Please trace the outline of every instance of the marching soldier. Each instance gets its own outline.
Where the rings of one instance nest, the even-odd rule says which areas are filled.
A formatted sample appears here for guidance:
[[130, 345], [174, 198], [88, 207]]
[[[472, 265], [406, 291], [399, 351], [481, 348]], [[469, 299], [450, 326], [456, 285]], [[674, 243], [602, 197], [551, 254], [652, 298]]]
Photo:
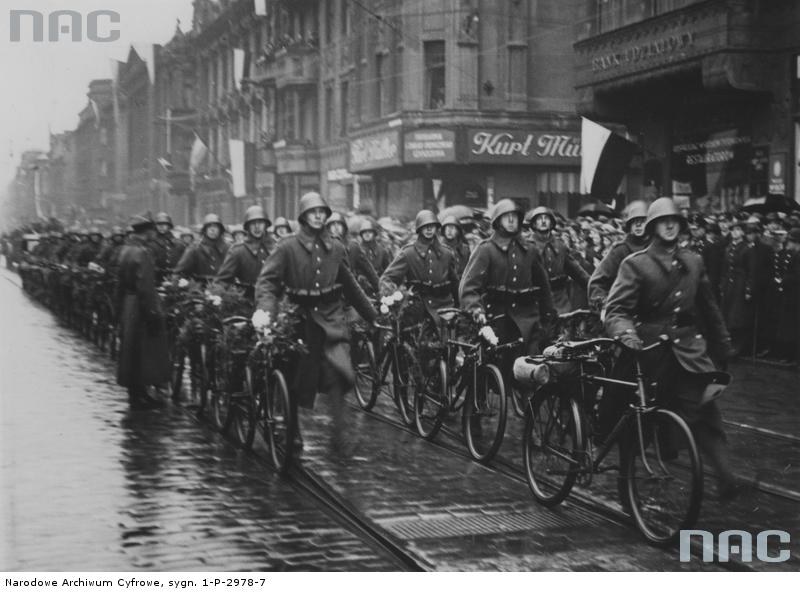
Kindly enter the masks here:
[[[542, 323], [547, 323], [555, 314], [549, 282], [540, 254], [534, 244], [523, 239], [521, 234], [523, 213], [511, 199], [503, 199], [495, 205], [491, 215], [492, 235], [477, 245], [470, 257], [461, 280], [459, 290], [461, 307], [471, 313], [478, 324], [485, 324], [487, 314], [492, 316], [505, 315], [496, 326], [497, 337], [504, 343], [522, 336], [526, 353], [533, 355], [540, 350], [539, 336]], [[508, 375], [506, 367], [503, 374]]]
[[272, 228], [273, 233], [277, 241], [281, 240], [292, 233], [291, 227], [287, 219], [282, 216], [276, 218], [274, 225], [273, 224]]
[[359, 234], [361, 241], [361, 245], [368, 260], [371, 264], [375, 272], [378, 276], [382, 275], [385, 270], [391, 262], [392, 258], [390, 253], [377, 239], [377, 230], [374, 223], [367, 219], [361, 226], [359, 230]]
[[147, 394], [147, 386], [164, 384], [170, 377], [170, 364], [165, 319], [156, 290], [154, 258], [148, 245], [155, 233], [155, 225], [149, 214], [134, 216], [131, 223], [133, 230], [120, 254], [119, 261], [117, 301], [120, 312], [121, 341], [117, 372], [117, 382], [128, 389], [131, 409], [158, 407], [161, 403]]
[[174, 259], [174, 252], [179, 242], [175, 238], [172, 233], [174, 226], [170, 216], [165, 212], [158, 212], [154, 218], [157, 231], [151, 245], [153, 252], [156, 265], [156, 279], [159, 284], [168, 275]]
[[228, 247], [224, 240], [223, 235], [225, 228], [217, 214], [207, 214], [204, 220], [201, 232], [202, 238], [199, 243], [188, 247], [175, 268], [174, 272], [178, 275], [200, 280], [209, 280], [215, 277], [227, 253]]
[[124, 245], [125, 238], [125, 234], [123, 230], [120, 226], [114, 226], [111, 231], [111, 235], [109, 240], [95, 260], [96, 263], [111, 273], [115, 273], [118, 266], [119, 256]]
[[470, 256], [470, 248], [464, 240], [462, 229], [455, 216], [446, 216], [442, 223], [442, 232], [444, 244], [452, 250], [455, 256], [457, 276], [461, 278]]
[[236, 283], [242, 285], [248, 298], [254, 299], [254, 288], [263, 264], [273, 249], [272, 243], [267, 232], [270, 223], [261, 206], [255, 205], [247, 208], [243, 225], [246, 237], [243, 242], [232, 245], [228, 251], [224, 261], [219, 270], [216, 277], [218, 281], [229, 283]]
[[459, 278], [456, 272], [454, 253], [437, 239], [437, 231], [440, 224], [435, 214], [428, 210], [422, 210], [416, 215], [415, 226], [417, 237], [416, 241], [402, 248], [380, 278], [381, 293], [388, 294], [404, 283], [413, 289], [421, 298], [430, 319], [437, 327], [439, 320], [437, 309], [454, 306], [457, 301], [457, 294]]
[[317, 192], [309, 192], [302, 196], [299, 205], [300, 228], [297, 233], [281, 240], [263, 267], [256, 283], [256, 299], [258, 308], [269, 312], [274, 319], [277, 315], [279, 299], [285, 294], [298, 306], [304, 321], [303, 338], [309, 350], [298, 363], [292, 381], [292, 391], [296, 394], [299, 405], [306, 408], [313, 408], [316, 392], [323, 392], [332, 398], [334, 427], [332, 446], [339, 452], [349, 452], [344, 429], [344, 397], [353, 387], [355, 380], [349, 352], [349, 328], [345, 317], [344, 302], [351, 304], [363, 318], [371, 323], [376, 317], [376, 312], [351, 273], [344, 247], [330, 236], [324, 227], [331, 211], [324, 199]]
[[567, 285], [569, 278], [578, 283], [581, 288], [585, 289], [589, 279], [589, 274], [573, 259], [566, 246], [556, 235], [553, 231], [556, 224], [556, 219], [552, 210], [546, 207], [540, 206], [531, 211], [526, 217], [526, 222], [530, 225], [532, 232], [530, 239], [540, 253], [549, 278], [550, 286], [552, 293], [553, 303], [558, 313], [565, 313], [571, 311], [571, 306]]
[[[667, 357], [663, 351], [654, 352], [649, 377], [658, 380], [660, 398], [665, 404], [681, 413], [691, 428], [700, 448], [717, 470], [721, 498], [734, 497], [741, 487], [732, 473], [720, 412], [715, 401], [703, 402], [704, 392], [717, 370], [709, 355], [710, 343], [724, 360], [732, 353], [730, 338], [715, 300], [700, 256], [677, 245], [681, 227], [687, 225], [671, 197], [656, 199], [649, 208], [646, 227], [653, 240], [647, 248], [629, 256], [620, 265], [619, 274], [610, 291], [605, 310], [605, 327], [609, 336], [618, 337], [629, 347], [639, 349], [656, 341], [662, 334], [669, 337]], [[698, 324], [702, 318], [707, 332], [702, 332]]]
[[345, 249], [351, 270], [364, 291], [371, 296], [377, 293], [379, 285], [379, 278], [361, 246], [357, 241], [348, 238], [348, 226], [343, 216], [338, 212], [333, 212], [326, 222], [326, 227], [330, 235], [341, 242]]
[[648, 206], [644, 201], [637, 200], [630, 203], [625, 210], [624, 226], [627, 233], [625, 239], [615, 244], [593, 272], [588, 284], [588, 297], [591, 304], [599, 309], [604, 305], [611, 287], [617, 276], [619, 266], [626, 257], [645, 248], [651, 238], [644, 232]]

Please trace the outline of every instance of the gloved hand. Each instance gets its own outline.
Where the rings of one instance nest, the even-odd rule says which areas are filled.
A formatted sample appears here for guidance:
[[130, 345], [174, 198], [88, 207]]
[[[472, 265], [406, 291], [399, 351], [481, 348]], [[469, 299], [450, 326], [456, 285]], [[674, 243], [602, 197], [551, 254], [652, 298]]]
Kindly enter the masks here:
[[636, 333], [632, 331], [627, 331], [619, 336], [620, 342], [630, 349], [639, 350], [643, 349], [644, 345], [642, 341]]
[[479, 325], [487, 325], [487, 319], [485, 314], [483, 310], [479, 309], [474, 309], [472, 312], [472, 316], [475, 323]]

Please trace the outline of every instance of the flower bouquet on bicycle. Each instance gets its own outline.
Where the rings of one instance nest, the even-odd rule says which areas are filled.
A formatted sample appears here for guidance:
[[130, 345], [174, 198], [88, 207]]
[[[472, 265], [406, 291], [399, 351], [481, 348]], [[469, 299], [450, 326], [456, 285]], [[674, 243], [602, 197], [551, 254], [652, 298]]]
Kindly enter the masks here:
[[298, 307], [285, 298], [280, 301], [276, 318], [272, 318], [269, 312], [256, 310], [251, 319], [251, 326], [256, 337], [256, 343], [251, 349], [245, 370], [245, 391], [248, 396], [242, 401], [248, 405], [235, 419], [235, 431], [241, 444], [245, 447], [252, 446], [257, 432], [263, 440], [272, 463], [277, 470], [285, 471], [290, 464], [297, 432], [297, 403], [290, 394], [286, 376], [293, 376], [299, 357], [309, 352], [307, 346], [299, 336], [303, 322]]
[[[648, 540], [656, 544], [669, 544], [676, 540], [681, 529], [691, 528], [699, 514], [703, 487], [702, 466], [693, 435], [686, 423], [679, 415], [658, 405], [655, 400], [655, 388], [643, 370], [641, 354], [664, 346], [664, 339], [640, 350], [631, 349], [620, 339], [598, 337], [582, 340], [564, 340], [546, 348], [541, 356], [517, 358], [514, 369], [516, 380], [535, 388], [533, 397], [529, 400], [523, 436], [523, 457], [528, 484], [536, 500], [547, 506], [557, 505], [566, 498], [576, 482], [588, 487], [596, 475], [612, 470], [619, 470], [618, 490], [623, 508], [629, 509], [639, 529]], [[601, 441], [596, 435], [599, 388], [621, 392], [627, 402], [609, 433]], [[608, 377], [610, 364], [620, 350], [633, 360], [633, 380]], [[577, 314], [593, 314], [586, 311]]]

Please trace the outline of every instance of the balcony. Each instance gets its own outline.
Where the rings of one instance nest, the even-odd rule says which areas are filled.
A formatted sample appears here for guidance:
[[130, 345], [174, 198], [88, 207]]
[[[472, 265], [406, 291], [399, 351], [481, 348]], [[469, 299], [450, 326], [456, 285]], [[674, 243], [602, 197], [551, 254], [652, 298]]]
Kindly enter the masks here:
[[317, 84], [319, 76], [319, 50], [312, 47], [295, 46], [283, 49], [276, 54], [272, 69], [276, 87], [280, 89], [293, 86], [313, 86]]
[[734, 8], [725, 0], [716, 0], [698, 3], [583, 39], [574, 44], [576, 55], [576, 85], [578, 89], [618, 88], [647, 79], [680, 72], [700, 71], [706, 88], [734, 88], [755, 91], [760, 85], [757, 74], [749, 65], [752, 54], [748, 53], [756, 44], [752, 23], [752, 13]]
[[309, 141], [301, 140], [285, 140], [276, 141], [273, 145], [276, 163], [276, 171], [278, 174], [299, 173], [319, 173], [320, 164], [319, 149]]

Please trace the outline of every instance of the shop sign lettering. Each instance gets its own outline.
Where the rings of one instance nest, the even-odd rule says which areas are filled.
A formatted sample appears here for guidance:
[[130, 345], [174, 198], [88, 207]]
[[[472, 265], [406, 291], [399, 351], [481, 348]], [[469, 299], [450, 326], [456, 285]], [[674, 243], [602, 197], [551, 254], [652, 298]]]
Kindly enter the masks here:
[[685, 49], [694, 45], [695, 37], [693, 32], [685, 32], [671, 35], [629, 47], [619, 51], [598, 56], [592, 59], [592, 72], [600, 72], [617, 68], [671, 54]]
[[399, 166], [401, 162], [399, 147], [399, 131], [390, 131], [352, 140], [350, 144], [350, 162], [349, 171], [354, 172], [382, 168], [393, 166]]
[[456, 154], [455, 147], [455, 132], [451, 130], [441, 130], [430, 129], [426, 130], [416, 130], [405, 134], [404, 141], [404, 160], [405, 164], [414, 163], [445, 162], [454, 162]]
[[580, 133], [525, 132], [493, 130], [470, 130], [468, 134], [470, 141], [468, 160], [472, 162], [498, 162], [544, 164], [551, 163], [577, 163], [581, 155]]
[[673, 146], [673, 153], [687, 165], [695, 165], [718, 164], [733, 161], [737, 157], [734, 149], [738, 146], [748, 146], [752, 143], [750, 136], [724, 136], [709, 139], [705, 141], [685, 142]]

